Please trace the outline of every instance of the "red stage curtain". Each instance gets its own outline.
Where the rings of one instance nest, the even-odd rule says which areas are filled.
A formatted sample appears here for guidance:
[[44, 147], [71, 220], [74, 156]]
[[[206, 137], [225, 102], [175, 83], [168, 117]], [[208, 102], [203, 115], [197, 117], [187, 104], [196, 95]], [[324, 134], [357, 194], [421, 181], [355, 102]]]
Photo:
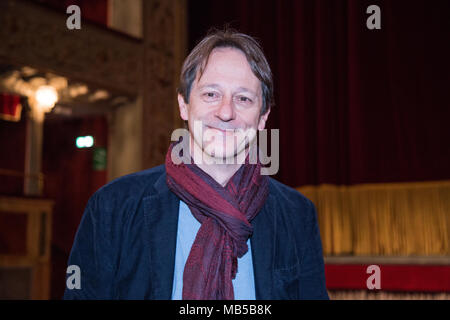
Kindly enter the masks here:
[[[448, 121], [450, 117], [450, 63], [449, 20], [450, 2], [446, 0], [389, 1], [357, 0], [348, 1], [302, 0], [264, 1], [260, 0], [215, 2], [202, 0], [189, 2], [189, 32], [191, 49], [212, 25], [221, 28], [226, 23], [260, 39], [275, 74], [276, 105], [269, 118], [269, 128], [280, 128], [280, 170], [277, 178], [294, 187], [321, 183], [350, 184], [369, 182], [390, 182], [450, 179], [450, 157]], [[377, 4], [381, 10], [381, 30], [369, 30], [366, 26], [367, 6]]]

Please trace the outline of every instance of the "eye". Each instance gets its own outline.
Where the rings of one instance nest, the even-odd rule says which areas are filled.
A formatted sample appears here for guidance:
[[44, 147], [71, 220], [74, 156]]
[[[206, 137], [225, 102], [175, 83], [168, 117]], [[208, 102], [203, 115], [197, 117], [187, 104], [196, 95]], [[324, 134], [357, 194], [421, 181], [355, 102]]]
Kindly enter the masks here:
[[219, 97], [218, 93], [211, 91], [207, 92], [206, 92], [201, 95], [205, 98], [205, 99], [209, 101], [217, 99]]
[[250, 104], [253, 102], [251, 99], [245, 96], [238, 96], [237, 98], [239, 103]]

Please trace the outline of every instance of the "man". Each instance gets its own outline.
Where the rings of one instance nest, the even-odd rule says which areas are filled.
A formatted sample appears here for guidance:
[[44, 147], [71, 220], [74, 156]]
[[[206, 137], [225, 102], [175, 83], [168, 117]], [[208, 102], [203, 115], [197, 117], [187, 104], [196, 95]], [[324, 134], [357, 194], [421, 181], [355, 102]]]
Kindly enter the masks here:
[[189, 134], [170, 146], [164, 165], [120, 178], [104, 186], [90, 198], [78, 230], [68, 264], [79, 266], [81, 283], [76, 287], [66, 289], [64, 297], [68, 299], [328, 299], [325, 283], [322, 248], [314, 205], [298, 192], [262, 174], [261, 161], [251, 162], [250, 151], [256, 144], [256, 131], [264, 129], [273, 103], [273, 86], [270, 68], [259, 45], [249, 36], [228, 30], [211, 33], [199, 43], [185, 60], [181, 74], [178, 100], [181, 118], [188, 122]]

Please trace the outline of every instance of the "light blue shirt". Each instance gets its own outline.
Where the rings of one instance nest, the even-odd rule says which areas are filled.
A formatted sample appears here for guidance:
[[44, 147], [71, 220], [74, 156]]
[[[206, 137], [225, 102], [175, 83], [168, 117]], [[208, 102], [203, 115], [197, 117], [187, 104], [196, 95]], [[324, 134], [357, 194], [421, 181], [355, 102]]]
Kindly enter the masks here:
[[[201, 225], [192, 214], [188, 206], [182, 201], [180, 201], [176, 249], [175, 263], [173, 284], [172, 297], [173, 300], [181, 300], [182, 298], [183, 275], [185, 264], [196, 236], [197, 232]], [[255, 292], [254, 279], [250, 239], [247, 242], [249, 250], [247, 252], [244, 256], [238, 259], [238, 270], [235, 279], [232, 280], [235, 298], [237, 300], [255, 300]]]

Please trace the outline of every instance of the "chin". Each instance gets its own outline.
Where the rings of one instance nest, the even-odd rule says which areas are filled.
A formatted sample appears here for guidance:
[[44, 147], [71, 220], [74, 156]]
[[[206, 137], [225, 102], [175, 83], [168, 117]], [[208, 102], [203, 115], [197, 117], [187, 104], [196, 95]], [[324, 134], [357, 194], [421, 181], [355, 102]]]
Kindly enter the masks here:
[[[207, 154], [207, 155], [215, 160], [219, 163], [223, 163], [234, 164], [238, 163], [242, 164], [245, 163], [245, 148], [243, 147], [236, 148], [235, 146], [231, 147], [228, 149], [224, 146], [222, 144], [218, 145], [209, 144], [208, 146], [203, 149], [203, 152]], [[237, 155], [241, 155], [240, 157]]]
[[204, 152], [210, 156], [211, 157], [221, 159], [229, 158], [234, 156], [236, 151], [234, 147], [232, 148], [227, 148], [221, 144], [209, 144], [204, 148]]

